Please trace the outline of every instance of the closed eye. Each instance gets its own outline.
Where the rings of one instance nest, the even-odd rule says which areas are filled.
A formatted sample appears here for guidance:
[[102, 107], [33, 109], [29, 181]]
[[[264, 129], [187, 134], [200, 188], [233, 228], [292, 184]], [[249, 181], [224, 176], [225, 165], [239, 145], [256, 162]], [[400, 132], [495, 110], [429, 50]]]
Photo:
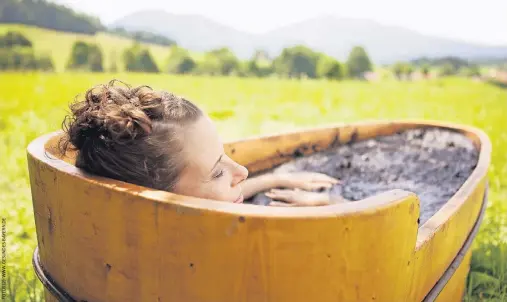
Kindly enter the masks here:
[[223, 176], [224, 172], [223, 170], [219, 170], [221, 171], [213, 177], [216, 178], [221, 178], [219, 177]]

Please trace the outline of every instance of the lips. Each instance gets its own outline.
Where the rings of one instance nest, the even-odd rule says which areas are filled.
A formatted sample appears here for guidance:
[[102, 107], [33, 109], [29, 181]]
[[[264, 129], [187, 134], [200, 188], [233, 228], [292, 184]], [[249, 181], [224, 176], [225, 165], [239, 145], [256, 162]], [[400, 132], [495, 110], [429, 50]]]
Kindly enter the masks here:
[[242, 192], [239, 197], [233, 202], [235, 203], [243, 203], [244, 198]]

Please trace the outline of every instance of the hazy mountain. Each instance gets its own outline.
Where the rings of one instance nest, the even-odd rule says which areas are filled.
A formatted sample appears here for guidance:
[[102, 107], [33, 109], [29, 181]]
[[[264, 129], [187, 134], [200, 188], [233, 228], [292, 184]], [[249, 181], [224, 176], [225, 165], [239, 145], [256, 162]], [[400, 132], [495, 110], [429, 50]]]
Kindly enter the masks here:
[[424, 35], [414, 31], [399, 27], [383, 25], [370, 20], [338, 18], [331, 16], [321, 16], [285, 26], [263, 34], [255, 35], [240, 31], [198, 15], [176, 15], [161, 11], [142, 11], [127, 16], [116, 21], [110, 26], [121, 26], [131, 30], [146, 30], [165, 35], [174, 40], [183, 47], [197, 51], [203, 51], [222, 46], [227, 46], [240, 57], [247, 58], [253, 55], [255, 49], [265, 49], [271, 56], [276, 55], [285, 47], [297, 44], [303, 44], [342, 60], [346, 58], [352, 47], [356, 45], [363, 45], [374, 61], [378, 63], [387, 63], [397, 60], [408, 60], [421, 57], [458, 56], [469, 59], [492, 57], [496, 58], [507, 57], [507, 47], [492, 47]]
[[230, 47], [239, 56], [249, 56], [253, 54], [252, 46], [253, 48], [252, 40], [255, 36], [232, 28], [221, 24], [202, 16], [196, 15], [179, 15], [168, 13], [163, 11], [147, 10], [134, 13], [116, 21], [109, 27], [122, 27], [128, 30], [144, 30], [164, 35], [171, 39], [176, 41], [178, 45], [194, 51], [206, 51], [215, 48], [225, 46]]

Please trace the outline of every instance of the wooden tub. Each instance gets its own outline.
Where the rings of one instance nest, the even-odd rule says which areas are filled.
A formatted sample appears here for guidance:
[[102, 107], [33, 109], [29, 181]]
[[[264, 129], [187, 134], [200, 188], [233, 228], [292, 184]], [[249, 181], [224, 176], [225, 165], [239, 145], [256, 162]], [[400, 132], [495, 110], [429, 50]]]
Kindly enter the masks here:
[[38, 242], [33, 259], [34, 269], [46, 288], [46, 301], [253, 301], [434, 301], [458, 301], [462, 299], [471, 253], [469, 246], [477, 231], [486, 204], [487, 178], [491, 147], [488, 137], [478, 129], [450, 124], [422, 121], [362, 123], [315, 128], [303, 131], [251, 138], [228, 143], [225, 150], [233, 159], [246, 166], [253, 174], [291, 159], [295, 152], [307, 154], [326, 148], [334, 141], [346, 142], [393, 134], [398, 131], [423, 126], [437, 126], [460, 131], [472, 139], [480, 154], [477, 167], [456, 194], [423, 225], [418, 226], [419, 200], [415, 194], [400, 190], [389, 191], [357, 202], [318, 207], [281, 208], [219, 202], [172, 194], [85, 174], [73, 165], [72, 154], [62, 159], [55, 157], [54, 147], [61, 132], [56, 132], [38, 138], [28, 146], [28, 161]]

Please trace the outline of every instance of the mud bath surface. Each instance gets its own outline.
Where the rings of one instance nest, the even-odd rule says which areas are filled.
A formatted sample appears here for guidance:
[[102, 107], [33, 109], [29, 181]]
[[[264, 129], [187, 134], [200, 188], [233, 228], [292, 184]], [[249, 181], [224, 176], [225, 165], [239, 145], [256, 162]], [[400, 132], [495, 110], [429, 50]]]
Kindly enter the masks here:
[[[406, 131], [393, 135], [379, 137], [333, 148], [307, 156], [296, 158], [273, 169], [265, 172], [277, 173], [307, 171], [323, 173], [342, 180], [342, 184], [338, 184], [323, 192], [339, 195], [351, 201], [355, 201], [393, 189], [401, 189], [413, 192], [419, 196], [421, 205], [420, 214], [420, 224], [424, 223], [450, 199], [472, 173], [478, 162], [479, 152], [474, 146], [471, 140], [459, 133], [448, 130], [433, 128], [422, 128]], [[265, 206], [272, 200], [263, 193], [259, 193], [246, 202]]]

